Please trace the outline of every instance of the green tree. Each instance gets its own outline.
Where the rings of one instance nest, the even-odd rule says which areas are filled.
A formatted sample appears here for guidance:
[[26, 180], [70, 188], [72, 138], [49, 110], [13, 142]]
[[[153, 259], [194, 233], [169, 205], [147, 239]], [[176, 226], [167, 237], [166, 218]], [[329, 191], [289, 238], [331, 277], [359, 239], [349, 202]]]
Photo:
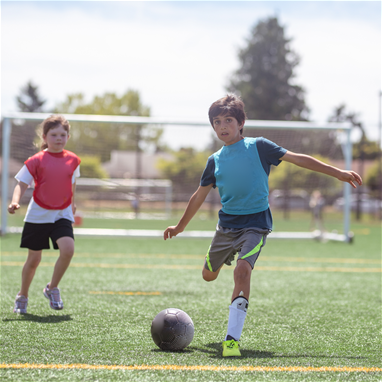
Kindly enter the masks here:
[[157, 166], [164, 178], [172, 180], [173, 183], [174, 193], [180, 200], [185, 200], [189, 198], [191, 194], [195, 191], [198, 185], [207, 160], [210, 153], [206, 152], [198, 152], [191, 148], [183, 148], [174, 153], [174, 160], [171, 161], [163, 159], [159, 159]]
[[[301, 189], [309, 191], [313, 191], [315, 189], [319, 189], [323, 195], [327, 197], [336, 194], [341, 188], [341, 184], [335, 178], [319, 173], [302, 168], [287, 162], [283, 162], [282, 164], [276, 167], [272, 168], [272, 172], [269, 178], [269, 186], [271, 190], [278, 189]], [[315, 154], [315, 158], [316, 158], [326, 163], [330, 164], [330, 159]]]
[[[351, 123], [353, 127], [357, 128], [361, 134], [359, 142], [354, 145], [353, 155], [353, 159], [358, 159], [360, 162], [359, 171], [359, 175], [364, 179], [364, 161], [367, 159], [375, 159], [379, 157], [380, 149], [377, 144], [372, 142], [367, 139], [366, 132], [364, 128], [363, 124], [359, 119], [358, 114], [353, 112], [349, 112], [345, 104], [342, 104], [335, 108], [332, 115], [330, 116], [329, 121], [336, 122], [343, 122], [347, 121]], [[360, 188], [357, 188], [357, 195], [356, 220], [360, 221], [362, 217], [361, 190]]]
[[239, 55], [240, 67], [233, 75], [228, 87], [229, 91], [240, 94], [246, 105], [247, 114], [249, 119], [270, 120], [307, 120], [309, 111], [304, 99], [305, 92], [301, 86], [293, 84], [294, 70], [299, 62], [299, 57], [290, 47], [291, 39], [286, 38], [284, 29], [279, 23], [277, 17], [271, 17], [260, 22], [254, 26], [248, 39], [246, 47], [240, 50]]
[[[293, 83], [295, 69], [299, 63], [299, 57], [291, 48], [291, 39], [286, 37], [284, 28], [280, 24], [277, 17], [271, 17], [261, 21], [254, 26], [244, 48], [240, 50], [239, 55], [240, 68], [234, 73], [227, 90], [240, 94], [246, 106], [247, 115], [249, 119], [267, 120], [308, 120], [309, 109], [305, 102], [305, 92], [303, 87]], [[244, 128], [244, 136], [262, 136], [292, 151], [305, 153], [313, 155], [317, 154], [335, 159], [342, 159], [342, 151], [336, 142], [335, 133], [329, 131], [269, 130], [265, 129], [249, 130]]]
[[368, 138], [362, 122], [359, 119], [359, 114], [352, 112], [348, 112], [346, 104], [342, 104], [337, 107], [335, 107], [332, 114], [329, 118], [329, 122], [350, 122], [354, 128], [358, 129], [360, 133], [360, 140], [353, 145], [353, 159], [368, 160], [376, 160], [380, 156], [381, 150], [378, 146], [378, 142], [369, 140]]
[[97, 156], [83, 155], [81, 156], [81, 160], [80, 169], [81, 177], [86, 178], [107, 178], [108, 176], [107, 172], [102, 168], [101, 162], [99, 157]]
[[379, 198], [382, 188], [382, 180], [380, 172], [380, 170], [382, 166], [382, 159], [378, 159], [380, 160], [376, 160], [372, 167], [367, 171], [365, 178], [365, 185], [370, 189], [371, 193], [374, 197]]
[[[121, 150], [140, 151], [144, 148], [151, 145], [158, 151], [163, 148], [159, 142], [164, 130], [150, 126], [140, 126], [121, 124], [80, 122], [72, 122], [71, 138], [68, 143], [67, 148], [79, 155], [87, 154], [92, 155], [96, 154], [100, 157], [102, 162], [106, 161], [110, 159], [110, 154], [112, 150]], [[65, 101], [55, 107], [55, 113], [83, 114], [104, 115], [150, 116], [150, 108], [142, 104], [139, 93], [134, 90], [129, 90], [120, 96], [113, 93], [106, 93], [100, 96], [95, 96], [88, 104], [85, 100], [85, 96], [81, 93], [73, 94], [68, 95]]]
[[30, 80], [25, 86], [21, 88], [20, 94], [16, 98], [18, 107], [20, 111], [25, 112], [43, 112], [43, 105], [45, 104], [46, 100], [41, 99], [39, 94], [38, 87], [34, 85]]
[[[378, 142], [369, 140], [366, 136], [364, 140], [362, 143], [358, 142], [353, 145], [353, 159], [360, 159], [362, 155], [365, 160], [375, 160], [380, 156], [380, 152], [381, 150], [378, 146]], [[363, 150], [363, 153], [360, 151]]]

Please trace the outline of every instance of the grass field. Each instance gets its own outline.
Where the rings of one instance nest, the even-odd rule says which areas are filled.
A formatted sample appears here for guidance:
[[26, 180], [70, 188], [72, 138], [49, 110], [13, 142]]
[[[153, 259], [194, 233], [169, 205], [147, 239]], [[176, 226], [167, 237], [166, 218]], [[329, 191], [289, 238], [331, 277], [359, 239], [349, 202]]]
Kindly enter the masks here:
[[[353, 244], [330, 242], [275, 240], [269, 239], [252, 274], [252, 289], [247, 317], [241, 340], [242, 358], [224, 360], [221, 355], [221, 343], [226, 332], [228, 311], [233, 285], [232, 267], [224, 267], [216, 282], [206, 283], [200, 278], [203, 259], [211, 241], [204, 239], [195, 240], [176, 238], [166, 242], [159, 239], [76, 237], [76, 253], [71, 265], [60, 285], [65, 307], [61, 312], [52, 311], [41, 290], [50, 279], [57, 252], [47, 250], [30, 289], [28, 315], [16, 315], [12, 313], [14, 298], [20, 285], [21, 270], [27, 253], [19, 247], [20, 235], [9, 235], [1, 240], [1, 357], [0, 376], [2, 380], [33, 381], [230, 381], [378, 381], [382, 380], [381, 341], [381, 226], [373, 221], [363, 224], [351, 224], [356, 236]], [[158, 312], [169, 307], [179, 308], [190, 314], [195, 326], [195, 336], [189, 347], [180, 352], [165, 352], [156, 347], [150, 335], [151, 321]], [[165, 229], [168, 221], [136, 221], [121, 223], [126, 228]], [[214, 229], [215, 221], [206, 219], [193, 222], [190, 229]], [[276, 226], [280, 231], [290, 226], [296, 229], [306, 224], [297, 218], [291, 222], [279, 221]]]

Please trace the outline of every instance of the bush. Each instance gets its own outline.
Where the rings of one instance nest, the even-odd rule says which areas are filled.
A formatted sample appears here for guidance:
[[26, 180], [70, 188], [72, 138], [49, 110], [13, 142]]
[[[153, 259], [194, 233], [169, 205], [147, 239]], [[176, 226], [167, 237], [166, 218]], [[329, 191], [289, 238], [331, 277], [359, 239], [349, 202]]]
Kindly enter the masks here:
[[[379, 167], [380, 161], [376, 160], [372, 167], [367, 171], [365, 178], [365, 185], [369, 188], [371, 193], [373, 196], [378, 197], [379, 195], [379, 191], [381, 190], [382, 186], [382, 180], [379, 173], [380, 169], [380, 165]], [[379, 160], [382, 161], [382, 158]]]
[[81, 177], [88, 178], [107, 178], [108, 176], [107, 172], [103, 169], [101, 165], [101, 161], [99, 157], [95, 156], [85, 155], [80, 156], [81, 159], [80, 170]]

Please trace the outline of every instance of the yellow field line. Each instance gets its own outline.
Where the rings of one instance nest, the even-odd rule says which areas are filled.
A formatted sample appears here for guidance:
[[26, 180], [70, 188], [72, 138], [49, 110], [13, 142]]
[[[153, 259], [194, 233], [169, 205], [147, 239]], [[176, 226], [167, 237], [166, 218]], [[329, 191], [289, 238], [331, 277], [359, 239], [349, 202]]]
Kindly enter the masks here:
[[110, 291], [89, 291], [90, 294], [105, 294], [116, 295], [114, 294], [123, 295], [161, 295], [161, 292], [155, 291], [157, 292], [144, 292], [140, 291], [134, 292], [126, 292], [118, 291], [120, 292]]
[[190, 366], [184, 365], [101, 365], [79, 364], [32, 364], [27, 363], [23, 364], [0, 364], [0, 369], [76, 369], [99, 370], [158, 370], [205, 371], [216, 371], [253, 372], [366, 372], [381, 372], [382, 368], [373, 367], [369, 368], [365, 367], [312, 367], [290, 366], [283, 367], [279, 366], [272, 367], [268, 366], [214, 366], [194, 365]]
[[330, 263], [344, 263], [355, 264], [353, 263], [360, 264], [382, 264], [381, 259], [355, 259], [347, 258], [343, 259], [339, 258], [314, 258], [292, 257], [285, 257], [267, 256], [262, 257], [258, 260], [281, 262], [281, 261], [296, 262], [307, 262]]
[[[325, 267], [287, 267], [265, 266], [256, 266], [254, 270], [267, 271], [280, 271], [303, 272], [333, 272], [356, 273], [382, 273], [382, 268], [347, 268]], [[70, 266], [72, 267], [87, 268], [99, 268], [122, 269], [179, 269], [177, 270], [186, 269], [201, 269], [201, 266], [179, 265], [160, 264], [156, 265], [144, 264], [121, 264], [99, 263], [77, 263], [73, 262]], [[25, 262], [1, 262], [0, 266], [23, 266]], [[55, 263], [40, 262], [39, 266], [54, 266]], [[226, 270], [230, 268], [222, 268]]]
[[[99, 263], [78, 263], [72, 262], [69, 267], [90, 268], [98, 268], [129, 269], [131, 268], [146, 269], [201, 269], [203, 266], [175, 265], [170, 265], [162, 264], [154, 265], [146, 264], [148, 265], [142, 264], [121, 264]], [[25, 262], [1, 262], [0, 265], [3, 266], [23, 266]], [[38, 266], [54, 266], [56, 263], [41, 262]]]
[[[341, 258], [312, 258], [296, 257], [270, 256], [266, 255], [259, 257], [259, 262], [302, 262], [307, 263], [311, 262], [316, 263], [335, 263], [364, 264], [377, 264], [381, 265], [382, 261], [379, 259], [363, 259]], [[175, 259], [190, 259], [199, 261], [205, 257], [204, 255], [193, 255], [177, 254], [179, 255], [171, 254], [134, 254], [112, 253], [103, 254], [89, 253], [74, 254], [76, 259], [84, 258], [130, 258], [132, 257], [137, 258], [152, 258]], [[2, 257], [21, 256], [26, 256], [27, 252], [17, 251], [19, 252], [2, 252]], [[58, 258], [58, 252], [53, 253], [43, 253], [43, 257], [51, 257]]]
[[280, 271], [303, 272], [301, 271], [308, 272], [330, 272], [359, 273], [382, 273], [382, 268], [347, 268], [325, 267], [284, 267], [262, 266], [255, 266], [255, 270], [272, 271]]

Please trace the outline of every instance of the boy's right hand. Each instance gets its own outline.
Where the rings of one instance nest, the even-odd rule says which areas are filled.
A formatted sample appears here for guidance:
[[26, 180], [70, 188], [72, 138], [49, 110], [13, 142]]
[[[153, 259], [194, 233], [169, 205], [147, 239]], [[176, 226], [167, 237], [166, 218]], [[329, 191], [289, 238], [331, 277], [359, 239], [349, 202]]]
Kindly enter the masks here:
[[164, 232], [164, 240], [171, 239], [173, 237], [174, 237], [181, 232], [183, 232], [176, 226], [169, 226]]
[[10, 214], [14, 214], [15, 212], [16, 209], [17, 211], [20, 207], [21, 206], [17, 203], [11, 203], [8, 207], [8, 211]]

